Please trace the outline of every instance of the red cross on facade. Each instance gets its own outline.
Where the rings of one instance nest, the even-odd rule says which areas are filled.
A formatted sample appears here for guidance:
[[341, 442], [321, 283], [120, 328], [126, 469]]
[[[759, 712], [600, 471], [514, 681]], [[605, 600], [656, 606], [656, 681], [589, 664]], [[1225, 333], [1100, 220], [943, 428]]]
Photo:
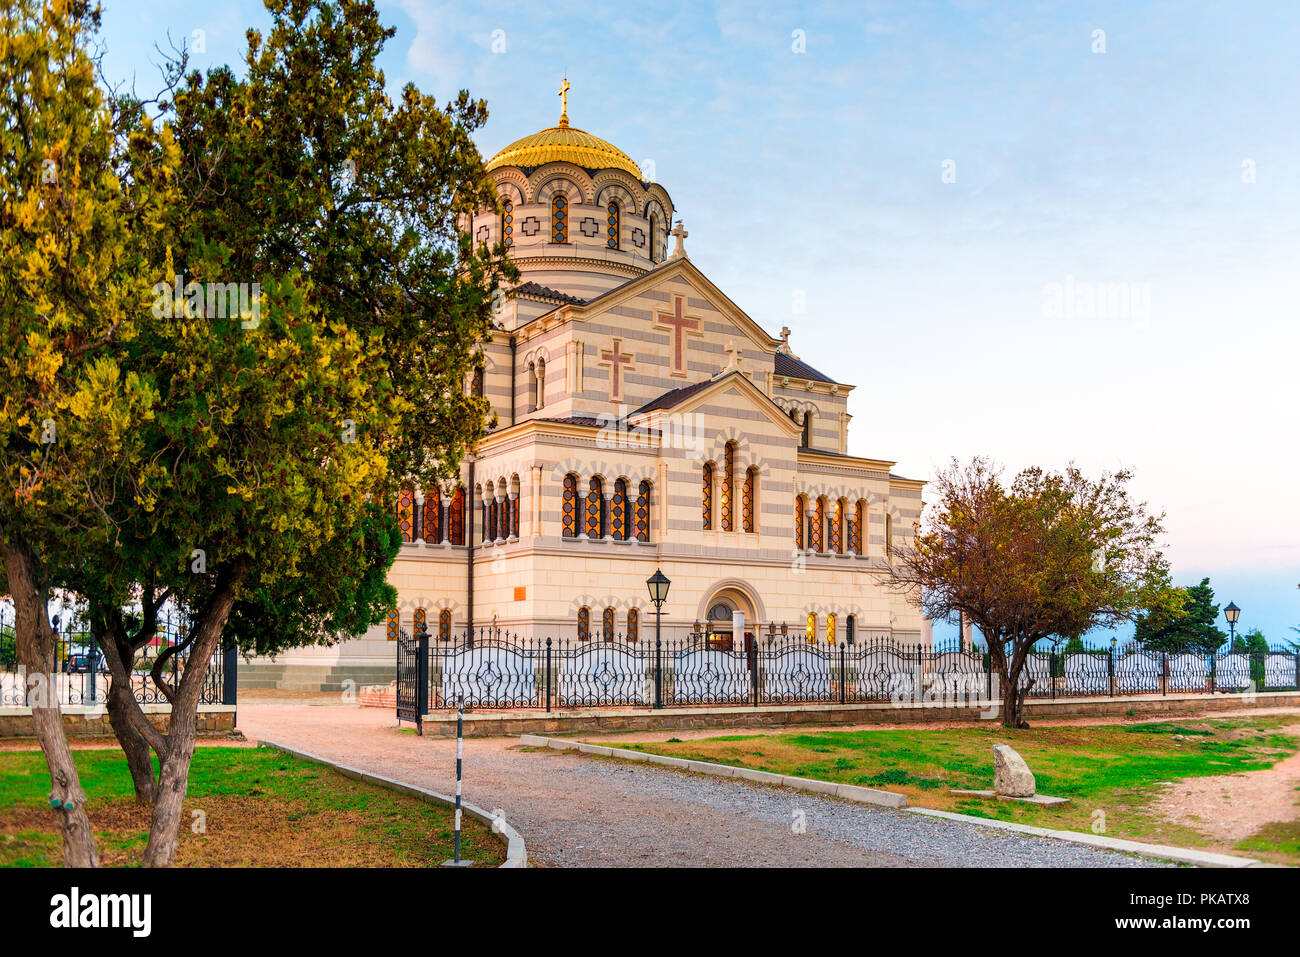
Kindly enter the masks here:
[[674, 295], [674, 313], [657, 313], [657, 327], [673, 329], [674, 334], [672, 375], [686, 375], [684, 340], [684, 333], [691, 332], [698, 333], [701, 327], [701, 320], [689, 318], [684, 315], [684, 297]]
[[613, 339], [613, 350], [602, 350], [601, 355], [602, 360], [612, 365], [610, 399], [617, 400], [622, 399], [622, 368], [625, 364], [631, 372], [634, 360], [633, 355], [621, 354], [621, 339]]

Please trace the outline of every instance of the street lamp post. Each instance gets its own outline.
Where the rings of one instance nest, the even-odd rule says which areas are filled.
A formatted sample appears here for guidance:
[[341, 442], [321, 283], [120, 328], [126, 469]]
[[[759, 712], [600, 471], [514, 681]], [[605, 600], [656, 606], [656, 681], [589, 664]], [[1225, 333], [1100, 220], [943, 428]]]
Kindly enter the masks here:
[[654, 707], [658, 709], [662, 708], [661, 653], [661, 613], [662, 605], [667, 597], [671, 582], [658, 568], [653, 575], [647, 580], [650, 598], [655, 607], [656, 613], [655, 674], [655, 702]]
[[1232, 602], [1230, 602], [1223, 611], [1230, 628], [1230, 642], [1229, 651], [1231, 651], [1235, 642], [1235, 626], [1239, 618], [1241, 609]]

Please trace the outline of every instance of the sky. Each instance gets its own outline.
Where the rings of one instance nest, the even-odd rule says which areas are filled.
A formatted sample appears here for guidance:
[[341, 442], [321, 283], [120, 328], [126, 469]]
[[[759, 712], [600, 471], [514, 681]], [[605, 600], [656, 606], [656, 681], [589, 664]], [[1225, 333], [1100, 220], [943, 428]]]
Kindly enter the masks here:
[[[622, 148], [669, 191], [687, 230], [691, 260], [772, 334], [788, 324], [794, 353], [832, 377], [852, 382], [850, 453], [894, 460], [899, 474], [927, 478], [951, 459], [987, 455], [1012, 473], [1028, 465], [1133, 471], [1135, 493], [1166, 518], [1166, 550], [1181, 585], [1210, 577], [1220, 601], [1242, 607], [1241, 628], [1258, 627], [1277, 644], [1300, 622], [1300, 219], [1300, 70], [1300, 6], [1293, 2], [891, 2], [558, 4], [382, 0], [381, 17], [397, 30], [382, 63], [394, 92], [408, 82], [448, 100], [462, 87], [487, 100], [492, 117], [477, 139], [484, 156], [557, 120], [559, 80], [568, 75], [570, 122]], [[242, 62], [245, 29], [270, 22], [260, 2], [103, 2], [106, 75], [154, 88], [160, 46], [187, 41], [198, 66]]]

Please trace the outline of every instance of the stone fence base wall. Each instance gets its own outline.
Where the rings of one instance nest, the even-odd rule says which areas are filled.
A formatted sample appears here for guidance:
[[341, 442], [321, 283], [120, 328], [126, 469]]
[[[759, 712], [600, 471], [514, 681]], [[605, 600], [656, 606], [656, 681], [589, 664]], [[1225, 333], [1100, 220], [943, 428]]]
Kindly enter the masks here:
[[[905, 724], [944, 721], [977, 723], [1001, 720], [1000, 702], [994, 701], [982, 707], [933, 706], [927, 703], [896, 704], [883, 702], [842, 705], [814, 704], [788, 706], [672, 708], [658, 710], [614, 708], [546, 712], [465, 711], [464, 734], [472, 737], [597, 732], [756, 728], [817, 725]], [[1255, 708], [1300, 706], [1300, 692], [1263, 692], [1250, 696], [1235, 694], [1187, 694], [1183, 695], [1030, 700], [1026, 705], [1026, 720], [1102, 716], [1146, 716], [1186, 714]], [[423, 717], [423, 727], [426, 734], [454, 736], [456, 732], [456, 713], [438, 712]]]
[[[64, 727], [70, 736], [113, 735], [112, 727], [105, 707], [74, 707], [62, 708]], [[234, 731], [236, 710], [234, 705], [201, 705], [198, 710], [197, 725], [199, 735]], [[34, 734], [30, 709], [25, 708], [8, 707], [0, 709], [0, 738], [32, 738]], [[170, 706], [144, 706], [144, 711], [152, 724], [161, 730], [166, 730], [170, 717]]]

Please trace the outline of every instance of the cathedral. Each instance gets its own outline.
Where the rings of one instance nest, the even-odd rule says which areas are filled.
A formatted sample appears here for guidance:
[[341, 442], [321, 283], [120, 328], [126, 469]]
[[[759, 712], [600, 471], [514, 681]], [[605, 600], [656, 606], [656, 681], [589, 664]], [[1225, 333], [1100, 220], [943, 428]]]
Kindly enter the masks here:
[[730, 645], [734, 622], [749, 635], [786, 632], [824, 643], [890, 636], [913, 644], [929, 636], [918, 610], [886, 586], [892, 549], [909, 538], [920, 513], [923, 481], [893, 474], [891, 460], [848, 455], [848, 397], [854, 387], [800, 361], [784, 327], [774, 338], [692, 263], [670, 194], [616, 146], [569, 124], [566, 81], [558, 123], [506, 146], [486, 164], [501, 196], [501, 210], [483, 211], [465, 224], [476, 243], [503, 243], [519, 271], [519, 282], [498, 304], [495, 329], [483, 348], [482, 369], [465, 386], [489, 398], [498, 424], [462, 463], [460, 482], [452, 487], [403, 490], [396, 508], [404, 542], [389, 577], [399, 593], [399, 610], [364, 638], [327, 649], [303, 649], [254, 666], [242, 683], [333, 689], [347, 676], [360, 683], [392, 680], [397, 632], [425, 627], [433, 640], [451, 640], [471, 628], [566, 640], [653, 639], [655, 618], [645, 581], [659, 568], [672, 582], [661, 617], [665, 639], [707, 630]]

